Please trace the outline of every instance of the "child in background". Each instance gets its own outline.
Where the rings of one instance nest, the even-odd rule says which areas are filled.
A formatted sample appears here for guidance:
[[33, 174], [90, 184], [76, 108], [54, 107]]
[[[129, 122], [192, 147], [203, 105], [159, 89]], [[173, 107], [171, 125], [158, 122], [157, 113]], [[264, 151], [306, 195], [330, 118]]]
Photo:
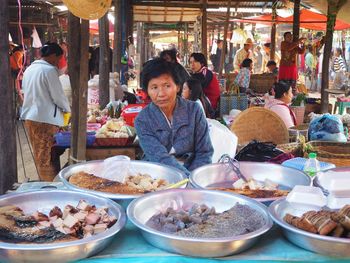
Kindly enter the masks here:
[[252, 72], [253, 66], [253, 61], [250, 59], [248, 58], [243, 60], [240, 70], [235, 79], [234, 82], [240, 89], [241, 94], [242, 93], [246, 93], [249, 92], [250, 77]]
[[215, 117], [215, 113], [208, 99], [204, 94], [200, 81], [196, 79], [192, 78], [190, 78], [183, 84], [182, 97], [182, 98], [193, 101], [197, 102], [201, 107], [207, 118], [213, 118]]

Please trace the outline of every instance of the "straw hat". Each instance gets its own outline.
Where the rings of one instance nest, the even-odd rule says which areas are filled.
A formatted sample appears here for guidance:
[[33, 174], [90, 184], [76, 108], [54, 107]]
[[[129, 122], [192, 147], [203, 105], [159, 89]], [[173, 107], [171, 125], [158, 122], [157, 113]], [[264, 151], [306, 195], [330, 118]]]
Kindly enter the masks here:
[[247, 38], [244, 44], [247, 45], [245, 44], [249, 45], [253, 45], [254, 44], [251, 38]]
[[109, 8], [110, 8], [112, 0], [62, 0], [65, 5], [67, 6], [68, 10], [76, 16], [83, 19], [89, 20], [93, 20], [98, 19], [105, 15]]

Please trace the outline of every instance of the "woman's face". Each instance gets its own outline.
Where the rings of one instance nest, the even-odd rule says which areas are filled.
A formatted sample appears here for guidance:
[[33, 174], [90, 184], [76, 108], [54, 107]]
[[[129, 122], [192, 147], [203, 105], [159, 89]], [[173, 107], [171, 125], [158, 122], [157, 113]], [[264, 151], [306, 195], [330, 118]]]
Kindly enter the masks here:
[[179, 87], [175, 83], [171, 75], [167, 74], [163, 74], [156, 78], [151, 79], [148, 84], [147, 91], [153, 103], [159, 107], [162, 111], [168, 113], [175, 108], [177, 92], [179, 91]]
[[286, 103], [286, 104], [291, 103], [293, 98], [292, 87], [290, 87], [288, 91], [289, 92], [285, 92], [284, 95]]
[[190, 90], [186, 81], [183, 85], [182, 96], [182, 98], [187, 99], [191, 98], [190, 97]]
[[190, 63], [191, 70], [194, 72], [199, 72], [202, 67], [201, 63], [195, 60], [194, 57], [190, 57], [189, 61]]

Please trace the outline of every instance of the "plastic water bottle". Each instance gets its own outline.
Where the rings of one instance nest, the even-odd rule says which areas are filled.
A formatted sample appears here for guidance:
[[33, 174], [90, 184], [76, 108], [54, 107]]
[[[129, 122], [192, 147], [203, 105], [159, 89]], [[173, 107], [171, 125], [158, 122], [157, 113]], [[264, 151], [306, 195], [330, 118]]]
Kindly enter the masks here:
[[320, 165], [318, 160], [317, 159], [317, 154], [315, 153], [309, 153], [308, 157], [309, 157], [304, 166], [304, 172], [310, 176], [312, 178], [314, 178], [321, 169], [320, 170]]

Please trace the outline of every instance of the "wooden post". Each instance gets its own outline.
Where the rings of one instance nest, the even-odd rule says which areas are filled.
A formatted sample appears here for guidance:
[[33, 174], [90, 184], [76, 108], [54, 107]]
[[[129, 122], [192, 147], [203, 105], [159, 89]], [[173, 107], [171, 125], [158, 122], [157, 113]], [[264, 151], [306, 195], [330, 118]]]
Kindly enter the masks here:
[[140, 72], [141, 72], [144, 62], [146, 62], [145, 57], [145, 50], [144, 45], [145, 47], [144, 30], [144, 23], [140, 22], [139, 22], [137, 26], [137, 33], [138, 37], [137, 46], [137, 53], [139, 54], [140, 60]]
[[202, 52], [207, 59], [208, 52], [207, 43], [207, 2], [208, 2], [207, 0], [203, 0], [202, 9], [202, 15], [201, 32], [201, 36]]
[[0, 83], [0, 113], [1, 111], [0, 125], [0, 194], [5, 194], [7, 190], [11, 189], [13, 185], [17, 180], [16, 134], [14, 103], [14, 91], [11, 85], [9, 58], [9, 44], [8, 40], [9, 28], [9, 7], [8, 5], [9, 1], [2, 1], [0, 8], [0, 56], [2, 59], [0, 65], [1, 80]]
[[80, 19], [69, 12], [68, 15], [68, 54], [69, 58], [68, 69], [72, 91], [72, 119], [71, 121], [72, 125], [71, 130], [72, 134], [70, 156], [70, 163], [74, 163], [84, 161], [86, 157], [86, 122], [87, 100], [88, 63], [89, 28], [89, 22], [83, 19], [80, 24]]
[[293, 23], [293, 41], [297, 41], [299, 39], [300, 23], [300, 0], [294, 0], [294, 6]]
[[223, 45], [221, 53], [219, 71], [219, 79], [223, 78], [222, 77], [222, 74], [224, 66], [225, 58], [227, 47], [227, 33], [228, 31], [230, 14], [231, 0], [228, 0], [227, 8], [226, 19], [224, 27], [224, 34]]
[[[274, 60], [275, 59], [276, 43], [276, 24], [277, 23], [273, 22], [271, 29], [271, 39], [270, 56], [270, 60]], [[272, 6], [272, 21], [277, 21], [276, 20], [277, 16], [276, 7], [278, 1], [274, 0]]]
[[122, 33], [120, 16], [121, 12], [121, 5], [120, 0], [114, 0], [114, 14], [115, 18], [114, 31], [114, 39], [113, 60], [113, 70], [119, 74], [120, 74], [121, 70], [122, 47], [121, 42], [121, 31]]
[[[99, 30], [99, 40], [100, 44], [99, 49], [99, 104], [101, 109], [104, 109], [109, 102], [109, 78], [110, 66], [109, 33], [109, 25], [108, 16], [106, 13], [103, 17], [98, 20]], [[117, 17], [114, 19], [118, 19]]]
[[344, 3], [346, 3], [346, 0], [336, 0], [332, 1], [328, 0], [327, 24], [325, 40], [324, 52], [322, 66], [321, 90], [321, 112], [324, 113], [328, 112], [328, 105], [329, 101], [328, 94], [325, 89], [328, 89], [329, 79], [329, 62], [331, 55], [332, 44], [333, 38], [334, 28], [336, 21], [336, 17], [339, 10]]

